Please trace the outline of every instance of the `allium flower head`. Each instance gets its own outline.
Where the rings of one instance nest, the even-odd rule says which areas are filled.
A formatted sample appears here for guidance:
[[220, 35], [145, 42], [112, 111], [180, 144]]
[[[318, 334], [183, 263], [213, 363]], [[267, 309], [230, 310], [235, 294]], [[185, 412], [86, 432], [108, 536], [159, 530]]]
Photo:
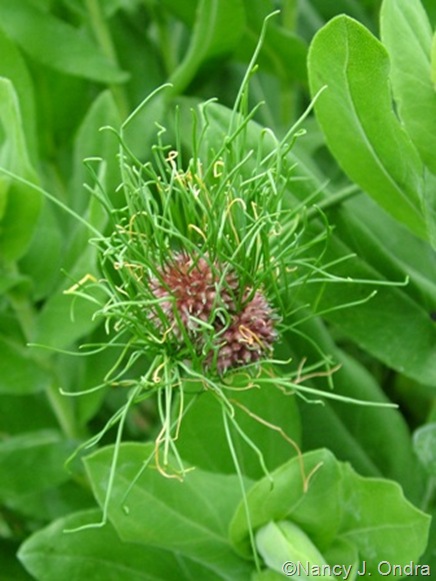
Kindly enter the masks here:
[[277, 337], [277, 333], [274, 326], [274, 322], [277, 318], [261, 291], [256, 291], [253, 298], [245, 304], [241, 311], [234, 314], [232, 322], [219, 337], [219, 347], [216, 352], [216, 362], [218, 373], [224, 373], [230, 368], [254, 363], [271, 352], [273, 344]]
[[[253, 363], [270, 353], [277, 335], [274, 325], [275, 315], [262, 292], [258, 289], [249, 301], [250, 290], [242, 288], [235, 272], [226, 265], [211, 261], [208, 256], [189, 255], [185, 252], [175, 253], [172, 261], [159, 271], [158, 276], [151, 277], [150, 288], [155, 298], [160, 299], [150, 317], [163, 336], [170, 333], [181, 343], [186, 337], [195, 345], [198, 352], [206, 355], [205, 361], [208, 368], [216, 366], [217, 371], [221, 374], [232, 368]], [[243, 297], [238, 308], [237, 296]]]

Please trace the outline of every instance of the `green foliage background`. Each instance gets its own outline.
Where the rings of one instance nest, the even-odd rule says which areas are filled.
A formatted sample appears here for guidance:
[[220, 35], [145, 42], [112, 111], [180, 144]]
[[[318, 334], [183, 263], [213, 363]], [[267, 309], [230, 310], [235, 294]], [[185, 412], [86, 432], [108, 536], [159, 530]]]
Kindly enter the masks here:
[[[178, 448], [185, 461], [198, 467], [182, 485], [147, 470], [132, 484], [159, 428], [152, 403], [136, 407], [129, 416], [113, 495], [120, 501], [131, 483], [130, 518], [110, 504], [108, 526], [69, 534], [61, 532], [99, 519], [96, 502], [103, 504], [111, 448], [102, 448], [66, 469], [63, 463], [77, 446], [99, 430], [126, 396], [119, 390], [102, 390], [79, 398], [67, 398], [58, 391], [82, 391], [98, 384], [112, 363], [113, 352], [103, 351], [85, 358], [61, 353], [105, 338], [90, 302], [63, 293], [86, 275], [98, 276], [96, 248], [88, 243], [89, 232], [76, 218], [43, 195], [44, 191], [88, 221], [97, 231], [105, 228], [107, 218], [90, 192], [97, 186], [82, 160], [89, 157], [102, 185], [117, 200], [119, 180], [116, 138], [102, 126], [118, 127], [151, 92], [167, 81], [172, 86], [141, 109], [126, 131], [130, 147], [146, 160], [159, 123], [170, 126], [175, 103], [184, 117], [206, 99], [217, 98], [211, 139], [218, 143], [258, 39], [265, 17], [278, 7], [281, 12], [270, 20], [250, 92], [253, 105], [262, 100], [246, 146], [257, 143], [264, 125], [281, 138], [326, 84], [289, 155], [297, 180], [290, 185], [289, 201], [320, 205], [333, 229], [323, 260], [327, 265], [353, 253], [355, 257], [338, 265], [334, 274], [380, 284], [306, 285], [299, 298], [314, 316], [304, 323], [304, 335], [290, 334], [283, 339], [296, 360], [316, 361], [321, 350], [342, 366], [333, 379], [336, 393], [353, 398], [396, 403], [399, 409], [362, 407], [326, 400], [324, 406], [292, 401], [285, 406], [280, 392], [263, 390], [250, 400], [251, 409], [288, 432], [312, 458], [320, 458], [325, 468], [309, 497], [298, 487], [294, 454], [277, 433], [254, 421], [247, 429], [259, 441], [280, 492], [264, 510], [268, 487], [255, 457], [242, 446], [239, 451], [247, 488], [253, 485], [247, 500], [257, 528], [288, 519], [298, 524], [325, 555], [337, 549], [346, 563], [365, 558], [365, 542], [375, 545], [378, 558], [402, 562], [405, 549], [398, 540], [408, 531], [410, 558], [436, 568], [436, 529], [418, 509], [435, 514], [436, 442], [436, 75], [435, 6], [431, 0], [197, 0], [0, 0], [0, 475], [0, 578], [4, 580], [79, 578], [100, 579], [240, 579], [280, 577], [280, 558], [259, 535], [257, 547], [270, 572], [257, 575], [247, 555], [248, 532], [241, 510], [241, 492], [215, 404], [205, 396], [188, 412]], [[364, 511], [371, 539], [359, 535], [355, 511]], [[362, 301], [375, 287], [377, 295], [352, 309], [336, 310], [338, 305]], [[330, 389], [326, 379], [312, 380], [317, 389]], [[285, 490], [295, 489], [296, 498], [280, 495], [281, 481]], [[323, 225], [313, 220], [314, 236]], [[31, 343], [54, 348], [28, 348]], [[137, 374], [147, 366], [139, 361]]]

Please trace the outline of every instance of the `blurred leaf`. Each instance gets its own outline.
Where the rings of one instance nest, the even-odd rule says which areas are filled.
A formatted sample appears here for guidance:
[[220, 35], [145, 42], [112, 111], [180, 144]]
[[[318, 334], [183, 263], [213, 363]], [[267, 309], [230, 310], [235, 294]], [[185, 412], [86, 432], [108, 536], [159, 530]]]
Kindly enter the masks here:
[[167, 581], [171, 579], [180, 579], [182, 571], [184, 579], [200, 579], [218, 581], [223, 578], [201, 565], [179, 554], [153, 547], [121, 541], [111, 524], [107, 524], [102, 528], [94, 528], [66, 534], [65, 530], [76, 528], [98, 520], [99, 514], [96, 510], [77, 513], [56, 521], [33, 535], [21, 546], [18, 556], [28, 571], [39, 581], [58, 581], [62, 578], [97, 580], [97, 577], [106, 581], [118, 581], [125, 579], [132, 581]]
[[10, 342], [4, 337], [0, 337], [0, 394], [21, 395], [31, 394], [43, 390], [51, 382], [51, 377], [49, 373], [38, 365], [30, 356], [29, 351]]
[[29, 149], [29, 156], [35, 163], [37, 155], [36, 132], [36, 115], [34, 97], [34, 90], [33, 83], [25, 62], [19, 50], [3, 31], [0, 28], [0, 52], [1, 56], [0, 65], [0, 77], [4, 77], [10, 80], [16, 92], [22, 117], [22, 126], [25, 134]]
[[200, 67], [207, 60], [228, 55], [235, 49], [242, 35], [245, 25], [245, 13], [242, 0], [200, 0], [197, 8], [196, 17], [188, 50], [182, 62], [171, 76], [169, 82], [173, 84], [173, 92], [177, 94], [183, 91], [192, 80]]
[[196, 11], [198, 7], [200, 0], [161, 0], [161, 3], [169, 10], [179, 19], [187, 25], [191, 26], [195, 19]]
[[112, 132], [101, 130], [103, 127], [110, 126], [114, 128], [120, 127], [121, 121], [118, 110], [112, 95], [108, 90], [98, 96], [92, 104], [77, 132], [74, 143], [73, 164], [73, 174], [68, 191], [72, 192], [71, 207], [81, 214], [89, 205], [90, 192], [84, 186], [85, 182], [94, 185], [89, 169], [84, 165], [84, 160], [91, 157], [101, 159], [100, 167], [94, 168], [101, 182], [101, 187], [110, 192], [115, 192], [121, 180], [118, 164], [116, 160], [119, 147], [116, 137]]
[[329, 147], [348, 176], [358, 184], [387, 211], [421, 237], [426, 238], [426, 227], [421, 208], [423, 190], [421, 162], [410, 140], [404, 131], [393, 111], [388, 82], [389, 58], [381, 43], [359, 23], [345, 16], [340, 16], [333, 19], [317, 33], [313, 40], [309, 53], [309, 75], [311, 90], [313, 97], [323, 86], [328, 87], [317, 100], [315, 110]]
[[413, 442], [416, 453], [420, 461], [428, 473], [436, 477], [436, 423], [431, 423], [421, 427], [414, 433]]
[[[187, 472], [182, 482], [177, 479], [165, 478], [154, 466], [141, 471], [145, 460], [154, 454], [154, 446], [131, 443], [120, 444], [119, 455], [109, 509], [109, 518], [122, 540], [151, 546], [176, 552], [184, 558], [188, 557], [204, 567], [209, 573], [219, 579], [247, 581], [251, 566], [233, 553], [227, 538], [227, 529], [230, 518], [240, 498], [240, 486], [236, 476], [227, 476], [195, 470]], [[104, 502], [108, 484], [109, 470], [114, 450], [112, 445], [86, 457], [85, 464], [95, 494], [100, 504]]]
[[78, 510], [85, 510], [91, 508], [95, 508], [95, 501], [90, 491], [72, 480], [60, 483], [56, 483], [50, 487], [39, 489], [30, 489], [21, 495], [14, 496], [10, 496], [6, 502], [8, 509], [31, 521], [39, 521], [40, 524], [45, 524], [50, 521], [64, 516]]
[[30, 395], [0, 395], [0, 408], [2, 411], [1, 430], [3, 434], [12, 435], [18, 434], [22, 432], [38, 431], [44, 429], [56, 428], [57, 424], [45, 394], [46, 393], [40, 392]]
[[[269, 21], [266, 30], [264, 41], [259, 54], [258, 61], [261, 70], [277, 76], [281, 81], [290, 82], [298, 81], [303, 83], [307, 83], [307, 43], [292, 30], [287, 29], [282, 25], [277, 23], [279, 16], [279, 15]], [[244, 0], [247, 19], [247, 26], [243, 37], [237, 48], [236, 57], [246, 63], [250, 61], [254, 53], [265, 18], [274, 11], [274, 3], [263, 0]]]
[[[61, 349], [71, 345], [76, 341], [94, 329], [100, 323], [93, 318], [94, 313], [105, 303], [106, 296], [99, 286], [95, 287], [93, 281], [99, 276], [97, 268], [97, 248], [89, 243], [89, 230], [78, 223], [75, 237], [70, 242], [70, 254], [71, 266], [64, 261], [65, 266], [68, 270], [68, 276], [45, 303], [37, 318], [32, 342]], [[100, 232], [104, 229], [107, 219], [106, 211], [93, 194], [90, 198], [86, 215], [87, 223]], [[90, 285], [87, 291], [92, 300], [71, 294], [71, 288], [75, 289], [80, 293], [82, 285]]]
[[434, 153], [436, 149], [436, 94], [431, 79], [431, 64], [432, 28], [420, 0], [384, 0], [381, 11], [381, 38], [389, 53], [390, 65], [389, 77], [391, 81], [395, 99], [398, 105], [398, 111], [407, 131], [426, 165], [436, 174], [436, 161]]
[[436, 88], [436, 31], [433, 35], [432, 39], [431, 56], [431, 79], [433, 83], [433, 87]]
[[37, 432], [30, 432], [8, 438], [0, 443], [0, 470], [2, 474], [0, 485], [0, 495], [3, 501], [13, 503], [14, 509], [27, 495], [35, 493], [62, 483], [69, 479], [69, 474], [64, 468], [64, 463], [73, 449], [73, 444], [62, 438], [58, 433], [48, 430], [42, 430]]
[[16, 555], [16, 546], [14, 544], [0, 540], [0, 553], [1, 573], [3, 578], [8, 581], [29, 581], [33, 579], [25, 570], [17, 560]]
[[50, 203], [45, 200], [36, 225], [34, 233], [26, 253], [20, 260], [20, 270], [32, 279], [33, 287], [30, 292], [33, 300], [38, 301], [48, 296], [53, 289], [59, 277], [60, 272], [63, 246], [64, 242], [62, 230], [56, 219], [56, 215]]
[[[71, 345], [79, 339], [91, 331], [100, 323], [92, 318], [99, 306], [97, 304], [81, 297], [74, 297], [61, 291], [52, 295], [45, 304], [37, 320], [35, 335], [32, 340], [36, 344], [46, 347], [53, 347], [57, 349], [63, 349]], [[94, 297], [97, 302], [102, 301], [106, 298], [101, 291], [100, 293], [95, 293]], [[81, 271], [83, 275], [92, 274], [88, 268]]]
[[[11, 261], [15, 260], [22, 255], [30, 241], [36, 221], [38, 217], [41, 203], [40, 194], [35, 189], [0, 172], [0, 255], [4, 260]], [[0, 78], [0, 121], [3, 126], [5, 137], [0, 153], [0, 165], [7, 170], [31, 182], [37, 182], [37, 178], [30, 164], [18, 100], [14, 87], [8, 79]]]
[[65, 22], [42, 10], [29, 0], [22, 0], [18, 3], [11, 4], [8, 0], [0, 0], [0, 25], [7, 35], [15, 40], [31, 58], [65, 73], [107, 83], [120, 83], [126, 81], [129, 76], [104, 56], [100, 49], [81, 32]]

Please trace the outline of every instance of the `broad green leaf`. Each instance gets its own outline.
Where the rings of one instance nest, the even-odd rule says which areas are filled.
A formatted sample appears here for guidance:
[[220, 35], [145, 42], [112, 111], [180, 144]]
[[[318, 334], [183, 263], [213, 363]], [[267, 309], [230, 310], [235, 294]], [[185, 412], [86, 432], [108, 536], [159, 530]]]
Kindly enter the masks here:
[[341, 464], [341, 470], [343, 487], [341, 497], [342, 512], [341, 537], [357, 547], [360, 559], [366, 562], [368, 574], [377, 577], [379, 564], [382, 560], [392, 564], [404, 566], [411, 562], [418, 563], [427, 545], [430, 517], [412, 505], [405, 499], [401, 487], [395, 482], [379, 479], [365, 478], [355, 473], [348, 464]]
[[58, 581], [62, 578], [114, 581], [166, 581], [180, 578], [182, 570], [185, 579], [201, 579], [219, 581], [220, 577], [214, 575], [204, 567], [181, 555], [153, 547], [123, 542], [109, 523], [102, 528], [94, 528], [70, 533], [64, 532], [96, 521], [99, 517], [98, 512], [94, 510], [80, 512], [55, 521], [47, 527], [37, 532], [25, 541], [19, 550], [18, 557], [29, 572], [39, 581]]
[[[234, 418], [238, 425], [263, 455], [266, 466], [272, 470], [296, 454], [295, 448], [287, 438], [292, 439], [297, 446], [300, 439], [300, 422], [295, 398], [286, 396], [277, 388], [257, 388], [254, 380], [252, 389], [241, 391], [236, 390], [228, 393], [235, 411]], [[203, 391], [197, 396], [194, 404], [184, 416], [177, 447], [182, 457], [194, 465], [213, 472], [235, 473], [235, 468], [230, 452], [224, 429], [222, 413], [222, 404], [211, 392]], [[252, 478], [257, 478], [263, 475], [263, 470], [258, 456], [242, 438], [240, 434], [232, 428], [232, 439], [243, 473]]]
[[424, 163], [436, 174], [436, 161], [434, 153], [436, 149], [436, 93], [431, 78], [431, 62], [432, 28], [420, 0], [384, 0], [381, 11], [381, 38], [389, 53], [390, 67], [389, 77], [391, 82], [395, 99], [398, 105], [398, 111], [407, 131], [415, 145]]
[[46, 370], [39, 366], [37, 362], [32, 359], [28, 350], [13, 343], [4, 337], [0, 337], [0, 394], [18, 395], [18, 396], [35, 393], [43, 390], [51, 382], [51, 376]]
[[34, 60], [65, 73], [101, 82], [118, 83], [126, 81], [128, 76], [112, 62], [106, 58], [98, 46], [88, 38], [79, 30], [49, 13], [46, 13], [29, 0], [22, 0], [18, 3], [11, 4], [8, 0], [0, 0], [0, 25], [6, 34], [10, 37]]
[[[131, 443], [120, 444], [118, 460], [109, 508], [109, 519], [122, 540], [173, 551], [194, 561], [210, 571], [212, 578], [246, 581], [252, 567], [232, 551], [227, 536], [228, 523], [241, 495], [240, 487], [236, 476], [226, 476], [195, 470], [187, 472], [182, 482], [173, 478], [167, 478], [154, 466], [143, 469], [144, 462], [153, 454], [154, 446]], [[100, 504], [103, 504], [107, 490], [109, 469], [114, 451], [113, 447], [107, 447], [85, 458], [85, 465], [95, 494]]]
[[25, 433], [3, 440], [0, 444], [0, 470], [2, 474], [0, 485], [0, 495], [3, 501], [13, 503], [15, 509], [21, 498], [25, 500], [26, 496], [52, 487], [61, 484], [69, 479], [69, 475], [64, 467], [64, 463], [73, 450], [73, 443], [65, 440], [56, 432], [49, 430], [40, 430], [42, 431]]
[[414, 449], [420, 461], [428, 473], [436, 477], [436, 423], [431, 423], [421, 427], [414, 433], [413, 440]]
[[[301, 486], [301, 474], [296, 471], [296, 458], [282, 466], [272, 474], [274, 486], [265, 478], [258, 482], [248, 491], [247, 501], [254, 531], [270, 522], [287, 520], [300, 527], [322, 554], [329, 549], [338, 551], [338, 542], [345, 542], [350, 550], [356, 546], [361, 560], [366, 562], [368, 572], [376, 577], [378, 564], [384, 560], [404, 566], [411, 561], [417, 562], [426, 548], [430, 518], [407, 501], [397, 483], [381, 479], [361, 477], [349, 465], [338, 462], [328, 451], [319, 450], [304, 454], [301, 460], [310, 475], [305, 492]], [[248, 528], [243, 505], [241, 502], [233, 518], [230, 529], [231, 539], [239, 549], [245, 549], [248, 538]]]
[[[321, 551], [332, 542], [339, 528], [341, 519], [339, 464], [329, 450], [316, 450], [295, 458], [282, 465], [271, 474], [272, 482], [267, 476], [254, 484], [247, 494], [247, 501], [250, 514], [251, 526], [256, 530], [271, 521], [288, 519], [298, 525], [306, 532]], [[230, 537], [236, 549], [244, 555], [250, 555], [249, 530], [244, 506], [242, 502], [234, 514], [230, 527]]]
[[[40, 209], [41, 201], [40, 194], [31, 186], [17, 181], [0, 171], [0, 258], [9, 261], [15, 260], [21, 256], [29, 244]], [[3, 128], [3, 142], [0, 154], [0, 166], [13, 173], [31, 182], [36, 182], [37, 178], [31, 166], [27, 149], [21, 114], [17, 95], [12, 84], [8, 79], [0, 78], [0, 123]]]
[[225, 56], [232, 52], [240, 40], [245, 26], [245, 13], [242, 0], [199, 0], [191, 40], [188, 50], [182, 62], [174, 72], [169, 80], [173, 85], [173, 90], [176, 94], [182, 92], [192, 80], [200, 67], [207, 60]]
[[421, 237], [426, 238], [426, 227], [422, 212], [422, 164], [412, 143], [404, 131], [393, 110], [388, 82], [389, 60], [384, 46], [359, 23], [345, 16], [340, 16], [333, 19], [317, 33], [312, 42], [309, 53], [309, 78], [312, 95], [327, 86], [316, 102], [315, 110], [329, 147], [348, 176], [359, 185], [387, 211]]

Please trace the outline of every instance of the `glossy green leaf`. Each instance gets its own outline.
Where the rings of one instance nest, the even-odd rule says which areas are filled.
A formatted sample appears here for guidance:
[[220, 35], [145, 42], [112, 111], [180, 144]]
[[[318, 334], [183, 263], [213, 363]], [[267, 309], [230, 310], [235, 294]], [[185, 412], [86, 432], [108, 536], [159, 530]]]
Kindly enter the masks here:
[[18, 3], [12, 4], [7, 0], [0, 0], [0, 26], [32, 59], [67, 74], [74, 75], [101, 82], [116, 83], [127, 81], [128, 75], [117, 67], [114, 63], [107, 59], [97, 45], [88, 38], [79, 30], [51, 14], [43, 11], [35, 3], [28, 0], [23, 0]]
[[398, 112], [424, 163], [430, 168], [432, 172], [436, 174], [436, 161], [434, 153], [436, 149], [436, 93], [431, 78], [431, 62], [432, 28], [420, 0], [384, 0], [380, 14], [381, 24], [381, 38], [389, 54], [390, 67], [389, 76], [392, 86], [395, 99], [398, 105]]
[[[30, 186], [14, 180], [0, 171], [0, 257], [4, 260], [11, 261], [15, 260], [21, 256], [29, 243], [40, 210], [41, 200], [40, 193]], [[31, 182], [37, 182], [37, 178], [30, 163], [19, 104], [16, 92], [12, 84], [8, 79], [0, 78], [0, 122], [3, 128], [3, 143], [0, 155], [0, 165], [7, 170]]]
[[51, 382], [51, 377], [49, 373], [40, 366], [30, 356], [29, 350], [12, 343], [5, 337], [0, 337], [0, 394], [5, 394], [21, 396], [22, 395], [35, 393], [43, 390]]
[[[166, 478], [154, 467], [140, 471], [144, 463], [153, 453], [154, 446], [129, 443], [120, 445], [119, 456], [109, 508], [109, 519], [122, 540], [173, 551], [194, 561], [210, 571], [212, 578], [246, 581], [252, 566], [238, 557], [231, 549], [227, 536], [227, 529], [232, 514], [240, 498], [241, 492], [237, 477], [204, 472], [198, 469], [187, 472], [182, 482], [173, 478]], [[106, 495], [110, 463], [114, 452], [113, 447], [107, 447], [85, 458], [85, 464], [95, 495], [102, 505]]]
[[245, 13], [242, 0], [200, 0], [197, 7], [196, 17], [189, 47], [184, 59], [172, 75], [169, 80], [173, 85], [173, 92], [178, 93], [183, 91], [192, 80], [200, 67], [204, 62], [210, 59], [226, 56], [232, 52], [241, 38], [245, 25]]
[[124, 578], [133, 581], [164, 581], [180, 577], [180, 570], [185, 571], [187, 579], [209, 579], [213, 581], [221, 579], [198, 564], [179, 555], [160, 549], [121, 541], [114, 529], [109, 523], [105, 527], [84, 530], [67, 534], [65, 530], [76, 528], [92, 522], [99, 518], [98, 510], [80, 512], [58, 520], [33, 535], [21, 546], [18, 557], [29, 572], [39, 581], [57, 581], [61, 578], [75, 578], [100, 579], [107, 581], [119, 581]]
[[309, 53], [309, 76], [311, 91], [313, 96], [322, 88], [327, 86], [317, 101], [315, 107], [317, 117], [325, 135], [328, 146], [348, 176], [359, 185], [387, 211], [421, 237], [426, 238], [427, 234], [422, 209], [422, 164], [416, 151], [393, 111], [388, 81], [389, 61], [386, 51], [380, 42], [359, 23], [345, 16], [340, 16], [333, 19], [318, 32], [312, 42]]

